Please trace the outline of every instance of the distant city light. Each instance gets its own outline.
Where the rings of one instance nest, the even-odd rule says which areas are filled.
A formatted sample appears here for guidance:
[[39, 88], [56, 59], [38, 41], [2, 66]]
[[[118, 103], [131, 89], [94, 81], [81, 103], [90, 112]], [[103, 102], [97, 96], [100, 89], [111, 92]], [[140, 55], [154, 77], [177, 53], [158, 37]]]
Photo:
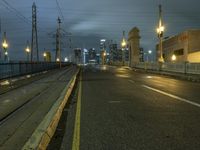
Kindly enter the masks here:
[[152, 52], [152, 50], [149, 50], [148, 53], [151, 54]]
[[61, 59], [57, 58], [56, 61], [59, 62], [60, 60]]
[[104, 42], [106, 41], [106, 39], [102, 39], [99, 41]]
[[5, 55], [8, 55], [8, 52], [6, 50]]
[[68, 62], [68, 58], [66, 56], [64, 60], [66, 62]]
[[84, 52], [88, 52], [88, 51], [85, 47], [83, 50]]

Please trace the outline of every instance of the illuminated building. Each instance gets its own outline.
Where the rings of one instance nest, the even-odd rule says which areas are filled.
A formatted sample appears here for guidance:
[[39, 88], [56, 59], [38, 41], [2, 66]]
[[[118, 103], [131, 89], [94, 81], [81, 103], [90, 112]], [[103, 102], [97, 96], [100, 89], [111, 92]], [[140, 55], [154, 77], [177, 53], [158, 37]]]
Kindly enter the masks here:
[[[189, 31], [185, 31], [179, 34], [169, 38], [165, 38], [163, 41], [163, 53], [164, 61], [169, 62], [173, 61], [172, 60], [172, 56], [176, 56], [176, 62], [188, 62], [193, 63], [200, 62], [200, 30], [187, 30]], [[158, 49], [158, 45], [156, 45], [157, 55], [156, 59], [157, 58], [158, 59], [160, 54]]]

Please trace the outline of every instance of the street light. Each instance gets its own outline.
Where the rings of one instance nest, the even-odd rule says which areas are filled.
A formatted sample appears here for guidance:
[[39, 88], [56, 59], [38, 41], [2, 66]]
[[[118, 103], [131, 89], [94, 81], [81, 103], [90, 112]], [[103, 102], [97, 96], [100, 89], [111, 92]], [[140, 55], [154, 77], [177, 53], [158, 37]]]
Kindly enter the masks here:
[[127, 43], [126, 42], [125, 35], [125, 31], [123, 31], [123, 36], [121, 44], [122, 49], [126, 48]]
[[2, 45], [4, 52], [4, 61], [7, 61], [8, 59], [8, 50], [7, 52], [8, 44], [6, 38], [6, 32], [4, 32], [4, 36]]
[[171, 58], [172, 61], [176, 61], [176, 55], [174, 53]]
[[147, 57], [147, 63], [149, 61], [149, 57], [152, 53], [152, 50], [148, 50]]
[[158, 24], [157, 32], [159, 40], [159, 47], [160, 55], [159, 62], [163, 63], [164, 61], [163, 54], [162, 39], [165, 28], [163, 25], [162, 18], [162, 8], [160, 4], [159, 7], [159, 26]]
[[44, 61], [46, 61], [47, 54], [46, 53], [46, 52], [43, 53]]
[[29, 61], [30, 48], [29, 47], [29, 42], [27, 40], [27, 48], [26, 46], [25, 50], [27, 57], [27, 61]]
[[127, 45], [125, 37], [125, 31], [123, 31], [123, 36], [121, 44], [122, 50], [122, 60], [124, 66], [125, 60], [125, 52], [124, 51]]
[[152, 51], [150, 50], [147, 52], [150, 54], [152, 54]]
[[61, 59], [57, 58], [56, 61], [59, 62], [60, 60]]

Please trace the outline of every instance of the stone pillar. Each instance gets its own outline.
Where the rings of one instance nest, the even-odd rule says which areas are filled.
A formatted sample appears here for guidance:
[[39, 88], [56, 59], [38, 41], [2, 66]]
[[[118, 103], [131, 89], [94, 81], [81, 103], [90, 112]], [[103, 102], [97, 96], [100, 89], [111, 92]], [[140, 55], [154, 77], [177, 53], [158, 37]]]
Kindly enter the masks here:
[[140, 61], [140, 42], [139, 29], [136, 27], [134, 27], [129, 33], [128, 37], [129, 51], [129, 65], [130, 67], [134, 67], [134, 65]]

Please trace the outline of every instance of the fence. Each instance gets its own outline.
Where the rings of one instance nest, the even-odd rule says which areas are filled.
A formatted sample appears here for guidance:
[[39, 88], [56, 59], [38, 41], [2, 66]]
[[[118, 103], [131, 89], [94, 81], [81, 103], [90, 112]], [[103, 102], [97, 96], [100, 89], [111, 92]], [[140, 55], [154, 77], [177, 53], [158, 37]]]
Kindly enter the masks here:
[[[35, 73], [49, 70], [53, 69], [58, 68], [60, 67], [60, 63], [52, 62], [11, 62], [7, 63], [0, 63], [0, 80], [3, 79], [18, 76], [29, 74], [31, 74]], [[71, 65], [68, 63], [62, 63], [62, 67], [69, 65]]]
[[154, 62], [155, 63], [149, 62], [141, 62], [134, 65], [135, 68], [139, 68], [149, 70], [163, 71], [172, 72], [180, 73], [191, 74], [200, 74], [200, 63], [186, 63], [188, 62], [180, 63], [165, 63], [161, 64]]

